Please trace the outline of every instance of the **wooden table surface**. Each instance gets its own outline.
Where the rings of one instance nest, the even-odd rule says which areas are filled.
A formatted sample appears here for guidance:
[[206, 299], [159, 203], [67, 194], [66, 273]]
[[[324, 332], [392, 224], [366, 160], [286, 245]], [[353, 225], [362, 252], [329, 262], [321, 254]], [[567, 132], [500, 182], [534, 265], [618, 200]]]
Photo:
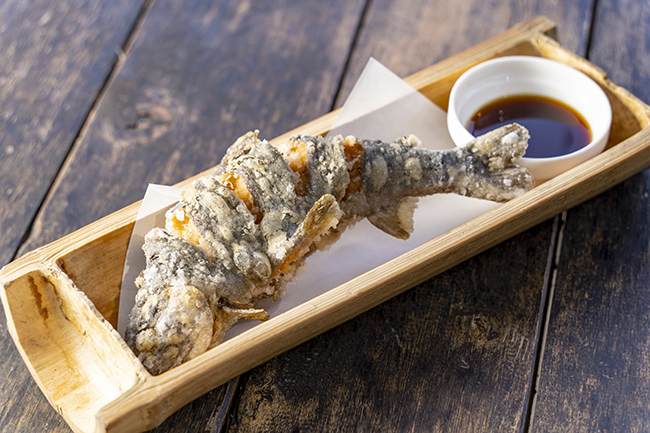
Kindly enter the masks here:
[[[240, 1], [104, 0], [89, 1], [2, 0], [0, 10], [0, 265], [140, 199], [148, 183], [173, 184], [215, 165], [236, 137], [255, 127], [270, 139], [341, 106], [371, 55], [403, 77], [472, 46], [536, 15], [546, 15], [557, 24], [560, 43], [604, 69], [612, 80], [648, 103], [650, 96], [650, 11], [645, 0], [586, 0], [578, 2], [467, 0], [364, 0]], [[635, 432], [650, 431], [650, 173], [646, 170], [592, 199], [541, 224], [246, 373], [179, 410], [154, 432], [433, 431]], [[8, 333], [4, 313], [0, 312], [0, 432], [71, 431], [43, 396], [24, 365]]]

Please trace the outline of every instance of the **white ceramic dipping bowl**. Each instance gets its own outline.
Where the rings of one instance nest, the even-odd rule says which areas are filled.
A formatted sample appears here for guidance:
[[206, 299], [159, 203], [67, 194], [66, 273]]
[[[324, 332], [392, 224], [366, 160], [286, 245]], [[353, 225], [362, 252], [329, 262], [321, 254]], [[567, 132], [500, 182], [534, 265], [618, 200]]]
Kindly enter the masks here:
[[570, 169], [603, 151], [608, 141], [612, 117], [611, 107], [607, 97], [598, 84], [585, 74], [565, 64], [545, 58], [529, 56], [508, 56], [483, 62], [465, 72], [455, 83], [451, 90], [447, 118], [447, 123], [451, 137], [457, 146], [462, 147], [474, 138], [466, 128], [473, 115], [484, 106], [501, 98], [517, 95], [532, 95], [549, 97], [568, 105], [581, 114], [588, 123], [592, 133], [592, 141], [586, 146], [574, 152], [559, 156], [540, 158], [521, 158], [519, 164], [529, 170], [537, 182], [545, 181]]

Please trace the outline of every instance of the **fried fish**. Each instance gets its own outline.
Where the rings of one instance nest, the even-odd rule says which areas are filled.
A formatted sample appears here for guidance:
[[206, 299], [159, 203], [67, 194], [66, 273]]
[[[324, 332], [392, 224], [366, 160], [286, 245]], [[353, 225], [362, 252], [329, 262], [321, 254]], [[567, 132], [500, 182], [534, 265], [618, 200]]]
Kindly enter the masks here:
[[180, 202], [167, 212], [165, 228], [155, 228], [145, 236], [146, 267], [136, 280], [138, 291], [126, 332], [126, 341], [151, 374], [159, 374], [197, 356], [220, 343], [226, 331], [240, 318], [266, 320], [269, 314], [254, 306], [258, 300], [268, 297], [277, 299], [284, 294], [286, 284], [298, 274], [307, 256], [317, 249], [326, 249], [347, 228], [363, 218], [390, 235], [406, 240], [413, 229], [413, 215], [418, 197], [437, 193], [451, 193], [497, 201], [507, 201], [533, 188], [532, 176], [514, 163], [525, 153], [529, 136], [525, 128], [515, 123], [485, 134], [462, 148], [434, 151], [419, 147], [420, 141], [414, 136], [403, 137], [391, 143], [337, 136], [329, 138], [298, 136], [278, 146], [259, 139], [256, 131], [241, 137], [230, 147], [219, 166], [209, 175], [196, 181], [182, 193]]

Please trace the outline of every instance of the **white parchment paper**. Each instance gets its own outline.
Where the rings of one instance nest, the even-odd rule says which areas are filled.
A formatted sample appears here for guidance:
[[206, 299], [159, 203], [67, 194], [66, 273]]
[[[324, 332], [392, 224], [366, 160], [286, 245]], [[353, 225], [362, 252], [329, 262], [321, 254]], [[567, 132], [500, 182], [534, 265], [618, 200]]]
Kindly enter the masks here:
[[[343, 234], [340, 240], [327, 251], [315, 253], [307, 259], [306, 270], [293, 282], [289, 283], [285, 296], [279, 301], [264, 300], [257, 304], [274, 317], [386, 262], [498, 206], [493, 202], [446, 194], [421, 198], [414, 220], [415, 230], [408, 241], [398, 240], [380, 231], [365, 220]], [[450, 148], [454, 146], [446, 127], [446, 113], [374, 59], [371, 59], [356, 84], [333, 127], [329, 135], [353, 135], [363, 138], [391, 141], [403, 135], [415, 134], [423, 141], [423, 147], [434, 149]], [[123, 334], [128, 314], [134, 302], [135, 292], [134, 279], [144, 267], [144, 257], [141, 249], [143, 236], [155, 223], [164, 226], [164, 211], [171, 205], [173, 198], [168, 189], [163, 192], [163, 202], [158, 206], [159, 197], [148, 201], [148, 194], [162, 194], [157, 187], [149, 187], [142, 207], [147, 223], [140, 224], [138, 219], [129, 247], [122, 286], [118, 331]], [[227, 340], [259, 323], [251, 320], [239, 320], [226, 335]], [[141, 263], [127, 263], [139, 255]]]
[[177, 202], [179, 201], [181, 189], [169, 186], [150, 184], [145, 193], [131, 236], [126, 256], [122, 279], [120, 297], [118, 319], [118, 331], [123, 337], [125, 332], [129, 314], [135, 303], [135, 297], [137, 290], [134, 282], [141, 271], [145, 268], [146, 262], [142, 248], [145, 234], [155, 227], [165, 227], [165, 212]]

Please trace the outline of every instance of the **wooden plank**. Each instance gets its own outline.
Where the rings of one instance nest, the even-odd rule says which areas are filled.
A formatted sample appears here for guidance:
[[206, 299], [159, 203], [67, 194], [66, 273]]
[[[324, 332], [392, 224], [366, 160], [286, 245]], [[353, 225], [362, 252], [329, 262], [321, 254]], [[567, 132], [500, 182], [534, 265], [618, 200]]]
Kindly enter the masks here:
[[120, 1], [89, 4], [83, 1], [55, 2], [36, 0], [30, 2], [0, 1], [0, 98], [2, 105], [0, 115], [0, 234], [0, 267], [9, 262], [16, 251], [82, 125], [84, 120], [117, 60], [119, 50], [124, 44], [139, 14], [143, 2]]
[[[328, 112], [332, 106], [363, 5], [360, 1], [341, 1], [338, 7], [318, 1], [294, 2], [190, 2], [156, 1], [143, 22], [132, 49], [115, 76], [44, 206], [23, 251], [48, 242], [141, 198], [148, 181], [172, 184], [216, 164], [226, 148], [237, 136], [258, 127], [266, 137], [270, 138]], [[49, 431], [69, 431], [64, 422], [51, 408], [31, 379], [3, 327], [4, 343], [8, 348], [3, 358], [7, 398], [15, 399], [14, 405], [5, 417], [9, 429], [18, 424], [22, 430], [39, 430], [46, 421]], [[219, 388], [183, 408], [156, 431], [203, 431], [216, 423], [225, 388]], [[14, 389], [25, 385], [30, 391], [19, 395]], [[20, 372], [15, 382], [9, 372]]]
[[650, 423], [649, 397], [650, 393], [650, 351], [647, 346], [650, 330], [650, 281], [648, 243], [650, 204], [647, 198], [650, 187], [650, 173], [645, 171], [568, 213], [553, 299], [553, 307], [543, 356], [533, 422], [533, 432], [649, 431]]
[[217, 164], [228, 146], [249, 130], [260, 129], [260, 137], [271, 138], [330, 111], [362, 7], [361, 1], [343, 2], [337, 8], [312, 1], [296, 5], [291, 2], [189, 2], [156, 1], [130, 54], [115, 77], [56, 188], [45, 205], [34, 232], [27, 241], [24, 250], [29, 250], [54, 240], [123, 207], [141, 199], [148, 183], [174, 184]]
[[[85, 2], [81, 1], [57, 2], [35, 0], [28, 2], [0, 1], [0, 101], [0, 209], [0, 267], [10, 261], [27, 231], [97, 96], [117, 60], [119, 51], [126, 41], [139, 15], [144, 1]], [[7, 331], [4, 312], [0, 312], [0, 359], [3, 367], [0, 371], [0, 431], [37, 431], [32, 421], [37, 420], [39, 427], [48, 426], [48, 431], [69, 431], [66, 426], [61, 427], [60, 417], [49, 407], [24, 366]]]
[[[568, 212], [562, 245], [547, 339], [542, 364], [532, 430], [538, 432], [649, 431], [650, 425], [650, 352], [647, 345], [650, 332], [650, 199], [650, 171], [646, 170], [603, 194]], [[650, 58], [646, 42], [650, 33], [650, 16], [644, 4], [634, 2], [599, 1], [590, 54], [590, 58], [610, 75], [612, 79], [646, 101], [650, 98], [648, 70]]]
[[[527, 424], [528, 405], [541, 312], [545, 275], [548, 270], [546, 253], [555, 235], [551, 223], [547, 222], [433, 279], [323, 335], [251, 371], [233, 413], [231, 432], [263, 431], [271, 428], [275, 431], [484, 431], [523, 430]], [[537, 15], [541, 8], [559, 22], [560, 35], [573, 42], [573, 50], [585, 45], [591, 4], [543, 6], [531, 1], [515, 9], [497, 2], [378, 2], [371, 2], [338, 104], [342, 104], [368, 57], [373, 56], [403, 76], [492, 36], [522, 20]], [[497, 269], [507, 263], [507, 269]]]
[[[257, 327], [245, 337], [232, 339], [222, 347], [155, 380], [147, 380], [106, 406], [98, 415], [109, 426], [134, 431], [155, 425], [181, 406], [232, 377], [243, 372], [334, 325], [382, 302], [425, 279], [423, 275], [434, 275], [480, 252], [518, 232], [517, 227], [530, 227], [514, 208], [527, 209], [525, 213], [538, 215], [533, 221], [541, 222], [559, 209], [557, 205], [576, 203], [599, 184], [610, 185], [605, 175], [618, 179], [628, 171], [621, 164], [617, 177], [604, 168], [604, 161], [620, 159], [628, 150], [642, 147], [647, 154], [637, 152], [636, 162], [626, 162], [625, 167], [646, 164], [648, 146], [639, 142], [638, 133], [636, 138], [618, 146], [596, 161], [535, 191], [476, 220], [474, 226], [465, 226], [409, 253], [407, 257], [388, 264], [315, 300], [311, 307], [296, 309]], [[89, 266], [114, 268], [119, 275], [121, 246], [128, 241], [122, 232], [133, 222], [135, 206], [129, 206], [15, 262], [1, 273], [6, 279], [15, 281], [2, 292], [4, 305], [11, 314], [12, 333], [20, 337], [20, 348], [36, 377], [43, 383], [57, 382], [71, 374], [84, 376], [85, 389], [96, 389], [92, 405], [83, 405], [83, 410], [70, 399], [64, 399], [50, 385], [42, 387], [52, 400], [78, 426], [74, 412], [82, 418], [77, 420], [86, 426], [96, 409], [112, 399], [114, 394], [105, 392], [107, 379], [121, 389], [135, 371], [128, 354], [117, 367], [114, 359], [106, 363], [97, 359], [95, 353], [115, 351], [115, 344], [101, 336], [105, 334], [94, 320], [88, 320], [92, 314], [55, 269], [64, 254], [66, 258], [66, 269], [78, 281], [79, 271], [85, 274], [94, 272]], [[408, 79], [432, 97], [449, 91], [455, 67], [472, 64], [472, 57], [483, 58], [502, 52], [519, 53], [512, 44], [532, 36], [526, 28], [551, 29], [548, 20], [536, 18], [451, 59], [424, 70]], [[45, 307], [50, 313], [40, 315], [52, 333], [44, 346], [31, 337], [34, 327], [29, 319], [34, 291], [34, 277], [40, 281], [38, 293], [49, 293], [47, 299], [41, 294], [37, 304], [42, 312]], [[62, 347], [70, 347], [69, 342], [78, 342], [82, 351], [68, 351], [78, 359], [95, 358], [95, 363], [77, 363], [73, 369], [67, 357], [57, 357], [58, 368], [43, 368], [43, 359], [53, 359], [44, 348], [59, 340]], [[70, 328], [70, 316], [55, 305], [65, 300], [66, 304], [80, 306], [87, 314], [78, 317], [101, 333], [87, 332], [87, 326]], [[547, 54], [570, 60], [550, 41], [543, 41], [538, 37], [520, 47], [528, 54], [534, 45]], [[555, 204], [543, 210], [544, 194], [564, 188], [575, 193], [571, 195], [556, 195]], [[100, 362], [102, 371], [121, 371], [120, 377], [95, 376], [92, 372], [96, 362]], [[638, 112], [643, 123], [647, 124], [646, 110], [629, 100]], [[41, 269], [44, 263], [54, 268], [44, 274], [37, 270], [24, 275], [28, 268]], [[329, 114], [304, 127], [312, 131], [312, 125], [333, 117]], [[46, 281], [56, 285], [59, 302], [52, 297], [52, 287]], [[611, 88], [612, 93], [626, 100], [625, 94]], [[96, 286], [91, 277], [82, 280]], [[580, 191], [580, 178], [586, 185]], [[576, 188], [566, 187], [572, 181]]]
[[412, 289], [251, 371], [234, 412], [228, 432], [271, 431], [459, 431], [503, 431], [521, 428], [527, 408], [527, 393], [535, 351], [538, 318], [548, 252], [552, 242], [552, 222], [546, 222]]
[[359, 37], [359, 42], [352, 54], [350, 66], [346, 72], [344, 84], [337, 105], [343, 104], [369, 57], [373, 57], [391, 68], [394, 72], [403, 77], [410, 75], [426, 66], [440, 61], [479, 43], [519, 23], [539, 15], [547, 16], [559, 28], [559, 38], [563, 46], [574, 52], [584, 55], [588, 38], [593, 0], [582, 2], [537, 2], [529, 0], [508, 4], [498, 1], [431, 2], [426, 0], [410, 0], [406, 2], [384, 0], [372, 2]]
[[[639, 137], [647, 137], [647, 129], [633, 139], [619, 145], [609, 151], [589, 164], [573, 171], [568, 175], [552, 181], [519, 199], [475, 220], [475, 224], [461, 228], [428, 244], [427, 248], [414, 250], [407, 258], [396, 261], [369, 274], [364, 283], [358, 284], [364, 277], [332, 291], [332, 296], [327, 295], [314, 300], [313, 310], [317, 314], [312, 314], [304, 308], [295, 309], [293, 314], [283, 315], [257, 327], [249, 333], [248, 337], [234, 339], [224, 344], [222, 352], [214, 351], [196, 362], [192, 362], [180, 367], [159, 381], [149, 381], [149, 386], [138, 391], [130, 392], [109, 408], [102, 412], [105, 420], [112, 420], [110, 425], [117, 425], [130, 431], [145, 425], [150, 426], [151, 415], [158, 413], [153, 419], [163, 420], [169, 412], [165, 408], [178, 408], [181, 402], [189, 402], [183, 396], [195, 398], [230, 377], [233, 371], [242, 372], [265, 359], [270, 359], [263, 353], [276, 355], [287, 349], [287, 344], [295, 344], [299, 341], [305, 341], [307, 336], [312, 337], [330, 325], [342, 323], [336, 316], [349, 318], [370, 306], [366, 301], [364, 309], [362, 299], [376, 300], [371, 305], [377, 305], [395, 295], [415, 283], [424, 279], [422, 275], [417, 276], [415, 272], [405, 273], [406, 268], [414, 271], [426, 260], [427, 254], [422, 255], [428, 248], [430, 253], [426, 269], [419, 268], [428, 275], [447, 269], [453, 263], [458, 263], [461, 259], [453, 260], [452, 254], [465, 259], [496, 244], [495, 238], [501, 241], [521, 229], [531, 226], [525, 223], [524, 214], [537, 215], [532, 221], [542, 221], [558, 209], [558, 204], [566, 206], [577, 203], [586, 197], [589, 191], [602, 191], [598, 184], [611, 185], [624, 179], [625, 173], [631, 173], [621, 165], [616, 173], [614, 161], [640, 146], [644, 152], [638, 151], [632, 162], [626, 161], [625, 168], [646, 166], [650, 152], [647, 142], [639, 141]], [[44, 261], [56, 265], [50, 261], [61, 256], [61, 252], [57, 253], [62, 247], [68, 251], [75, 250], [75, 254], [83, 249], [89, 252], [83, 245], [89, 238], [98, 240], [97, 233], [104, 233], [107, 244], [113, 247], [108, 235], [113, 233], [113, 228], [128, 226], [133, 217], [131, 210], [135, 207], [131, 206], [122, 211], [112, 214], [110, 218], [115, 223], [109, 223], [109, 219], [102, 220], [56, 242], [23, 260], [14, 263], [4, 276], [19, 275], [20, 263], [24, 264], [36, 258], [38, 262]], [[30, 321], [19, 320], [23, 306], [29, 304], [15, 289], [22, 285], [28, 298], [30, 292], [29, 277], [21, 278], [22, 283], [12, 284], [6, 295], [12, 294], [9, 298], [3, 295], [3, 303], [10, 308], [14, 320], [12, 324], [20, 327], [20, 334], [29, 335]], [[445, 69], [449, 73], [449, 64], [464, 59], [466, 65], [472, 63], [471, 57], [465, 53], [428, 69], [428, 75], [448, 91], [451, 80], [443, 77]], [[480, 54], [473, 50], [479, 58], [504, 51], [495, 41], [505, 41], [503, 36], [481, 44]], [[552, 54], [554, 44], [540, 40], [532, 45], [526, 43], [524, 52], [531, 52], [532, 46], [539, 46], [545, 53]], [[21, 344], [21, 348], [34, 352], [35, 357], [30, 356], [30, 360], [41, 361], [42, 345], [33, 346]], [[542, 202], [538, 202], [544, 195], [544, 190], [556, 198], [550, 202], [556, 204], [544, 210]], [[65, 323], [69, 316], [63, 317], [57, 307], [48, 311], [57, 312], [56, 317], [50, 315], [54, 322]], [[88, 340], [86, 333], [78, 332], [79, 338], [63, 338], [62, 343], [73, 340], [82, 343]], [[70, 285], [56, 283], [58, 293], [69, 293]], [[422, 83], [426, 70], [408, 80]], [[471, 242], [460, 242], [464, 249], [454, 248], [454, 239], [465, 239]], [[519, 217], [516, 211], [514, 218], [506, 217], [513, 212], [514, 208], [518, 208], [525, 213]], [[516, 26], [508, 35], [513, 36], [527, 26]], [[618, 95], [625, 100], [625, 93], [612, 89], [612, 96]], [[448, 254], [435, 254], [436, 248], [430, 249], [435, 244]], [[329, 325], [324, 321], [318, 322], [319, 310], [321, 317], [330, 317]], [[437, 86], [430, 84], [424, 86], [428, 94]], [[126, 360], [120, 367], [130, 368], [131, 360]], [[77, 295], [67, 300], [78, 306]], [[370, 282], [369, 278], [384, 286], [365, 285]], [[570, 187], [571, 183], [582, 186], [580, 179], [585, 186], [581, 189]], [[282, 326], [291, 323], [297, 324], [296, 319], [303, 325], [290, 327]], [[127, 403], [132, 410], [128, 416], [124, 415]], [[113, 370], [114, 362], [101, 370], [109, 371]], [[647, 113], [643, 108], [637, 107], [638, 114]], [[575, 194], [562, 194], [558, 191], [562, 189]], [[39, 374], [39, 377], [51, 376], [52, 368], [44, 376]], [[647, 116], [642, 118], [643, 124], [647, 126]], [[78, 365], [87, 371], [84, 367], [95, 363], [83, 364]], [[566, 60], [566, 54], [555, 53]], [[56, 275], [52, 274], [51, 282], [55, 283]], [[432, 257], [440, 257], [437, 261], [430, 261]], [[542, 23], [546, 21], [537, 19], [533, 22]], [[298, 317], [300, 311], [305, 313], [303, 317]], [[176, 401], [178, 405], [170, 405], [171, 401]], [[259, 350], [253, 351], [247, 350], [255, 347]], [[97, 396], [104, 396], [104, 392], [99, 392]], [[78, 406], [72, 406], [71, 410], [77, 410]], [[102, 348], [91, 343], [91, 347]], [[82, 330], [77, 326], [75, 333]], [[607, 161], [612, 161], [607, 169]], [[104, 264], [100, 259], [96, 264]], [[548, 25], [544, 23], [544, 28], [549, 29]], [[237, 356], [235, 348], [240, 349]], [[503, 221], [510, 221], [504, 226]], [[507, 52], [515, 53], [515, 49]], [[119, 262], [112, 265], [119, 266]], [[230, 363], [226, 361], [230, 356]], [[226, 362], [219, 363], [219, 359]], [[399, 274], [399, 283], [396, 279]]]

